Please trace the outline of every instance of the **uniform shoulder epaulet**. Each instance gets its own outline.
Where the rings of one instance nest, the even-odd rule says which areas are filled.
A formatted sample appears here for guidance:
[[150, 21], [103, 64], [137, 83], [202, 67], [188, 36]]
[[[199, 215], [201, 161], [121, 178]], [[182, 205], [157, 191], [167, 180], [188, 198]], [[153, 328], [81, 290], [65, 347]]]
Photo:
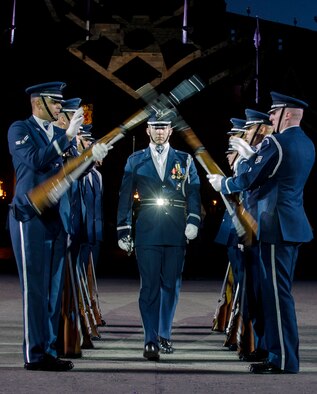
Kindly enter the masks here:
[[145, 150], [146, 149], [141, 149], [143, 150], [139, 150], [135, 152], [133, 152], [130, 156], [130, 158], [136, 157], [142, 154], [144, 154]]
[[175, 153], [178, 153], [176, 154], [181, 155], [185, 157], [188, 157], [188, 154], [190, 156], [192, 155], [187, 152], [182, 151], [178, 150], [175, 149]]

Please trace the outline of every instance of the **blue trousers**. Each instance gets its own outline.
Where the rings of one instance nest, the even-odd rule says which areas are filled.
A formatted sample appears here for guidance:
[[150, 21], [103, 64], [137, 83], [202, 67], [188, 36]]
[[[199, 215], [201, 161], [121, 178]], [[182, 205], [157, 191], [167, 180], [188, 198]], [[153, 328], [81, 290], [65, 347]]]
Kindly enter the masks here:
[[39, 362], [45, 353], [56, 357], [57, 353], [55, 348], [60, 318], [62, 293], [64, 282], [66, 247], [66, 235], [60, 222], [53, 230], [49, 230], [37, 216], [25, 222], [17, 221], [10, 211], [9, 218], [10, 232], [13, 249], [17, 265], [22, 294], [24, 335], [23, 346], [24, 360], [28, 363]]
[[291, 292], [297, 258], [298, 254], [299, 244], [284, 243], [278, 244], [271, 244], [260, 242], [260, 257], [262, 261], [262, 268], [260, 276], [263, 299], [263, 310], [265, 330], [265, 338], [267, 349], [269, 353], [268, 360], [279, 368], [286, 371], [296, 373], [299, 371], [299, 341], [298, 330], [295, 307], [295, 303]]
[[260, 275], [263, 270], [262, 263], [259, 256], [259, 245], [257, 243], [244, 249], [245, 259], [246, 286], [246, 290], [248, 303], [248, 316], [251, 318], [253, 326], [254, 341], [255, 349], [259, 349], [266, 350], [266, 345], [265, 341], [263, 309], [262, 305], [263, 301], [262, 299], [263, 295], [262, 293]]
[[181, 246], [139, 246], [135, 248], [140, 277], [139, 307], [141, 315], [144, 331], [144, 344], [151, 342], [157, 345], [157, 335], [167, 339], [171, 339], [172, 325], [175, 312], [178, 301], [181, 285], [185, 254], [185, 247]]

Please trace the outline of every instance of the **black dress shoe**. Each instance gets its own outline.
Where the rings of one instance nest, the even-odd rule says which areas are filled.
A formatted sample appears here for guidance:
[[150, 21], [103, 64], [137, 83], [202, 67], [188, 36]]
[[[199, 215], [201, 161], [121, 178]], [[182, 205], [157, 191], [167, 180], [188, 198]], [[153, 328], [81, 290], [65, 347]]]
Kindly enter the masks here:
[[241, 361], [254, 362], [262, 362], [266, 361], [268, 356], [268, 352], [265, 350], [261, 349], [257, 349], [252, 352], [248, 354], [241, 354], [240, 353], [239, 358]]
[[250, 372], [257, 374], [280, 374], [291, 373], [293, 372], [286, 371], [279, 368], [273, 364], [269, 362], [266, 362], [262, 363], [250, 364], [249, 369]]
[[26, 370], [41, 371], [67, 371], [71, 370], [74, 366], [72, 362], [67, 360], [62, 360], [58, 358], [54, 358], [53, 356], [46, 354], [45, 354], [40, 362], [26, 363], [25, 362], [24, 367]]
[[27, 361], [24, 365], [24, 369], [29, 370], [42, 370], [41, 368], [43, 367], [43, 363], [41, 362], [35, 362], [27, 363]]
[[162, 353], [169, 354], [173, 353], [174, 352], [174, 348], [172, 346], [172, 341], [171, 341], [167, 339], [162, 337], [158, 337], [159, 343], [159, 347]]
[[153, 342], [149, 342], [149, 343], [145, 345], [143, 355], [146, 358], [150, 361], [158, 361], [160, 357], [159, 354], [159, 349]]

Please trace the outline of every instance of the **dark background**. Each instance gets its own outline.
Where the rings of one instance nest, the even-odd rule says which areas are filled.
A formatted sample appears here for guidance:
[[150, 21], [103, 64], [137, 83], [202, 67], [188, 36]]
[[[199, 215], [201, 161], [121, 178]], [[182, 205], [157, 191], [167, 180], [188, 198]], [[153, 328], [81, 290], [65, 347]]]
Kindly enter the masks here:
[[[258, 51], [259, 67], [259, 102], [255, 103], [256, 87], [256, 52], [253, 41], [256, 19], [228, 13], [224, 1], [207, 2], [200, 0], [189, 1], [188, 44], [181, 44], [182, 14], [178, 12], [184, 1], [161, 1], [157, 8], [150, 1], [54, 1], [34, 0], [30, 2], [17, 2], [13, 44], [11, 41], [13, 0], [2, 5], [0, 47], [1, 51], [2, 91], [0, 146], [1, 161], [0, 175], [7, 197], [1, 201], [0, 271], [15, 270], [15, 263], [10, 253], [10, 240], [5, 227], [8, 204], [13, 196], [14, 175], [7, 146], [7, 130], [13, 121], [31, 116], [29, 98], [24, 92], [26, 87], [46, 81], [65, 81], [67, 86], [64, 92], [65, 98], [81, 97], [84, 103], [93, 104], [93, 133], [98, 139], [119, 125], [145, 105], [141, 99], [136, 99], [70, 52], [68, 48], [75, 42], [82, 42], [82, 52], [106, 69], [113, 54], [120, 49], [101, 35], [98, 40], [92, 33], [86, 42], [87, 31], [68, 18], [70, 13], [84, 22], [90, 19], [92, 32], [98, 23], [117, 24], [120, 16], [123, 47], [128, 51], [148, 51], [154, 41], [166, 34], [170, 39], [158, 43], [168, 71], [192, 51], [199, 50], [201, 54], [162, 80], [156, 91], [167, 93], [183, 80], [197, 73], [206, 84], [206, 88], [180, 105], [178, 109], [215, 160], [226, 173], [230, 174], [224, 154], [227, 147], [227, 131], [231, 128], [230, 117], [244, 118], [244, 108], [251, 108], [266, 112], [270, 106], [270, 91], [274, 90], [306, 100], [311, 106], [305, 113], [302, 125], [309, 137], [316, 143], [317, 118], [316, 73], [317, 66], [314, 53], [317, 32], [260, 20], [261, 43]], [[116, 236], [116, 216], [118, 192], [126, 159], [133, 151], [147, 146], [148, 140], [144, 123], [129, 132], [125, 138], [117, 143], [105, 160], [101, 169], [104, 182], [105, 238], [98, 268], [99, 275], [116, 276], [138, 276], [134, 254], [129, 257], [118, 248]], [[225, 247], [213, 242], [222, 218], [224, 206], [207, 181], [204, 170], [196, 163], [201, 179], [202, 202], [206, 215], [199, 237], [188, 245], [184, 278], [223, 278], [228, 262]], [[158, 71], [137, 60], [118, 70], [117, 76], [134, 89], [160, 76]], [[297, 279], [316, 279], [313, 260], [317, 249], [315, 240], [302, 246], [296, 272]], [[313, 229], [316, 229], [315, 189], [316, 165], [307, 183], [304, 196], [306, 210]], [[149, 15], [151, 27], [133, 28], [134, 15]], [[174, 148], [191, 151], [182, 138], [174, 132], [170, 141]], [[160, 35], [153, 38], [153, 28], [160, 28]], [[211, 200], [217, 200], [215, 207]]]

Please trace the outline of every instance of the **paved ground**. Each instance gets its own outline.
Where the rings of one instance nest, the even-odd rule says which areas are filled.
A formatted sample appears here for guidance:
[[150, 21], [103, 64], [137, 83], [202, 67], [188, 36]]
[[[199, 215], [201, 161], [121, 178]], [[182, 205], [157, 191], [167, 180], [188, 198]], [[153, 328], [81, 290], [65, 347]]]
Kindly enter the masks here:
[[265, 376], [253, 375], [248, 372], [248, 363], [239, 361], [236, 354], [223, 347], [224, 335], [220, 333], [212, 333], [210, 328], [221, 286], [221, 281], [184, 281], [176, 316], [173, 336], [176, 352], [171, 355], [161, 355], [160, 362], [149, 362], [143, 358], [143, 337], [137, 302], [139, 282], [133, 279], [116, 279], [98, 278], [99, 300], [107, 326], [99, 329], [102, 339], [94, 342], [95, 349], [83, 350], [83, 357], [74, 361], [75, 367], [72, 371], [60, 373], [50, 372], [27, 371], [23, 370], [23, 360], [21, 348], [22, 335], [21, 300], [18, 279], [15, 274], [0, 274], [0, 393], [71, 393], [152, 394], [179, 393], [183, 394], [206, 393], [236, 393], [317, 394], [317, 282], [301, 281], [294, 283], [294, 294], [296, 302], [300, 336], [301, 372], [295, 375], [277, 375]]

